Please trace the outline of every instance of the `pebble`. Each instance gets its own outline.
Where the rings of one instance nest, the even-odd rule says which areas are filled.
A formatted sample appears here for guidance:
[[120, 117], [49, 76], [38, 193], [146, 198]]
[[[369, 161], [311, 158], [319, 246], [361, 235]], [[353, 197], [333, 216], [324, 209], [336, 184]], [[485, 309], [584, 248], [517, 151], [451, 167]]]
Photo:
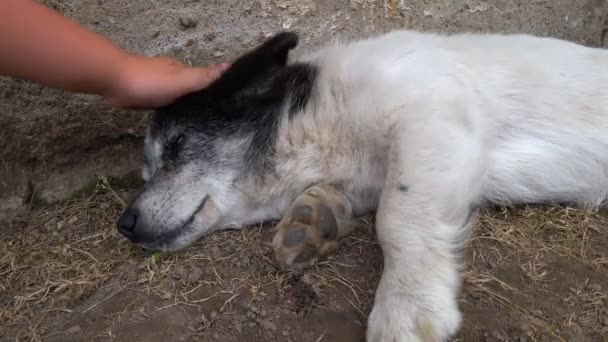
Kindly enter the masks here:
[[67, 331], [68, 333], [73, 334], [80, 332], [82, 330], [81, 326], [77, 325], [70, 327]]
[[313, 281], [309, 274], [304, 274], [301, 279], [301, 281], [308, 285], [312, 285], [313, 283]]
[[179, 22], [181, 25], [183, 29], [187, 29], [196, 27], [198, 23], [197, 22], [198, 20], [193, 17], [187, 16], [183, 16], [179, 18]]
[[221, 256], [221, 252], [218, 246], [213, 246], [210, 251], [210, 253], [213, 258], [217, 258]]
[[589, 290], [595, 291], [599, 291], [598, 292], [602, 290], [602, 286], [598, 284], [588, 284], [587, 287]]
[[264, 329], [272, 331], [276, 331], [276, 325], [272, 322], [268, 320], [260, 320], [260, 323]]
[[[216, 36], [216, 34], [212, 32], [204, 35], [204, 37], [205, 41], [210, 42], [214, 40]], [[214, 248], [216, 248], [219, 252], [219, 249], [216, 245]]]
[[203, 277], [203, 272], [201, 269], [195, 268], [190, 270], [189, 269], [188, 278], [191, 282], [195, 282], [199, 280]]
[[210, 315], [210, 317], [213, 321], [214, 320], [218, 317], [218, 313], [216, 311], [212, 311]]

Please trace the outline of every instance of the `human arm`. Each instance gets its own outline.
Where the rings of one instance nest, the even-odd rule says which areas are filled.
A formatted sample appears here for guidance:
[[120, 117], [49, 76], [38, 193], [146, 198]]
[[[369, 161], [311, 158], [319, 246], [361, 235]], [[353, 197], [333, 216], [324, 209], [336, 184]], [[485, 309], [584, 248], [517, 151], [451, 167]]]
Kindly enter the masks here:
[[165, 105], [181, 95], [204, 88], [227, 68], [225, 64], [208, 68], [191, 68], [173, 59], [160, 57], [147, 57], [130, 53], [122, 49], [103, 37], [87, 29], [76, 22], [32, 0], [0, 0], [0, 74], [14, 78], [25, 79], [45, 86], [62, 89], [72, 92], [94, 94], [104, 97], [110, 104], [120, 107], [153, 107]]

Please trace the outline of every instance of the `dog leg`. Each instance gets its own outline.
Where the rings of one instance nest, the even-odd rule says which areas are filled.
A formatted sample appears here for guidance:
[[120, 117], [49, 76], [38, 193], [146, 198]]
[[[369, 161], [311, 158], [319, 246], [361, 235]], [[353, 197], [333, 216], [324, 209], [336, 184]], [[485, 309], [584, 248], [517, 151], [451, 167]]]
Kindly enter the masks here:
[[273, 245], [276, 259], [282, 268], [300, 269], [310, 266], [319, 258], [325, 255], [337, 246], [340, 239], [350, 234], [354, 227], [352, 220], [352, 210], [350, 202], [344, 194], [328, 184], [319, 184], [308, 189], [294, 201], [287, 213], [275, 228], [277, 232], [273, 239]]
[[461, 283], [460, 270], [461, 262], [457, 254], [466, 236], [467, 227], [471, 217], [471, 205], [477, 200], [482, 177], [483, 158], [478, 140], [470, 130], [454, 125], [453, 121], [437, 119], [433, 120], [420, 120], [423, 124], [409, 123], [410, 127], [401, 129], [389, 153], [389, 167], [377, 214], [376, 228], [384, 259], [383, 273], [377, 289], [373, 308], [368, 321], [367, 342], [435, 342], [444, 341], [457, 332], [462, 322], [457, 300]]

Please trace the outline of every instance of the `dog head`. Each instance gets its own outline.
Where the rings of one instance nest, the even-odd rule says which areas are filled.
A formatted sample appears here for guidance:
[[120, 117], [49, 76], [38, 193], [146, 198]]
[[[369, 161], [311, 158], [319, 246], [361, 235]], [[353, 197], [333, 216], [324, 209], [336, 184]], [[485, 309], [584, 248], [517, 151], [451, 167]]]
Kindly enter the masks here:
[[215, 230], [238, 227], [272, 218], [275, 214], [271, 205], [260, 206], [251, 194], [244, 190], [249, 182], [271, 172], [273, 167], [273, 154], [278, 126], [282, 117], [302, 104], [303, 87], [308, 89], [314, 72], [306, 65], [287, 65], [288, 53], [297, 45], [298, 35], [286, 32], [274, 36], [252, 51], [237, 59], [224, 74], [207, 88], [184, 97], [154, 113], [145, 138], [143, 174], [145, 184], [118, 220], [118, 230], [133, 242], [150, 249], [161, 250], [176, 250], [186, 247], [202, 236]]

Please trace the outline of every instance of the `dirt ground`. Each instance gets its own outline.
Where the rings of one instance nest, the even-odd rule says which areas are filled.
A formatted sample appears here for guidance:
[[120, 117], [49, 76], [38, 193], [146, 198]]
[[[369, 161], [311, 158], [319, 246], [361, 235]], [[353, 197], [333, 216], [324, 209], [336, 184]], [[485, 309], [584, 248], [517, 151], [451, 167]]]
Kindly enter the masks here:
[[[261, 226], [209, 236], [185, 251], [168, 255], [149, 254], [127, 242], [115, 230], [115, 220], [131, 190], [101, 177], [93, 194], [43, 209], [15, 219], [1, 239], [0, 277], [0, 335], [7, 341], [313, 341], [364, 341], [365, 324], [381, 269], [381, 254], [373, 233], [373, 218], [362, 219], [355, 234], [343, 241], [340, 249], [313, 269], [300, 273], [283, 272], [277, 268], [270, 246], [272, 226]], [[485, 209], [475, 229], [473, 239], [464, 254], [467, 262], [461, 306], [465, 315], [465, 323], [459, 341], [600, 341], [608, 339], [608, 229], [604, 217], [599, 213], [556, 207], [528, 207], [515, 209]]]
[[[0, 341], [363, 341], [366, 321], [382, 266], [382, 256], [375, 241], [372, 217], [361, 220], [355, 234], [343, 241], [339, 249], [315, 268], [302, 273], [282, 272], [276, 267], [269, 244], [273, 225], [213, 234], [183, 252], [166, 255], [150, 254], [133, 246], [116, 233], [115, 222], [125, 202], [137, 187], [142, 130], [147, 118], [143, 114], [112, 110], [95, 97], [70, 94], [0, 77]], [[465, 31], [523, 32], [564, 38], [592, 46], [607, 46], [608, 2], [603, 0], [485, 0], [377, 0], [237, 0], [215, 1], [185, 0], [154, 1], [83, 0], [46, 0], [49, 5], [104, 34], [126, 48], [145, 54], [170, 54], [192, 64], [208, 63], [232, 58], [279, 29], [291, 29], [299, 31], [303, 39], [297, 53], [304, 53], [333, 38], [354, 38], [395, 28], [429, 29], [452, 32]], [[605, 214], [554, 206], [484, 209], [464, 255], [466, 263], [461, 307], [466, 319], [458, 341], [608, 341], [608, 228]]]

